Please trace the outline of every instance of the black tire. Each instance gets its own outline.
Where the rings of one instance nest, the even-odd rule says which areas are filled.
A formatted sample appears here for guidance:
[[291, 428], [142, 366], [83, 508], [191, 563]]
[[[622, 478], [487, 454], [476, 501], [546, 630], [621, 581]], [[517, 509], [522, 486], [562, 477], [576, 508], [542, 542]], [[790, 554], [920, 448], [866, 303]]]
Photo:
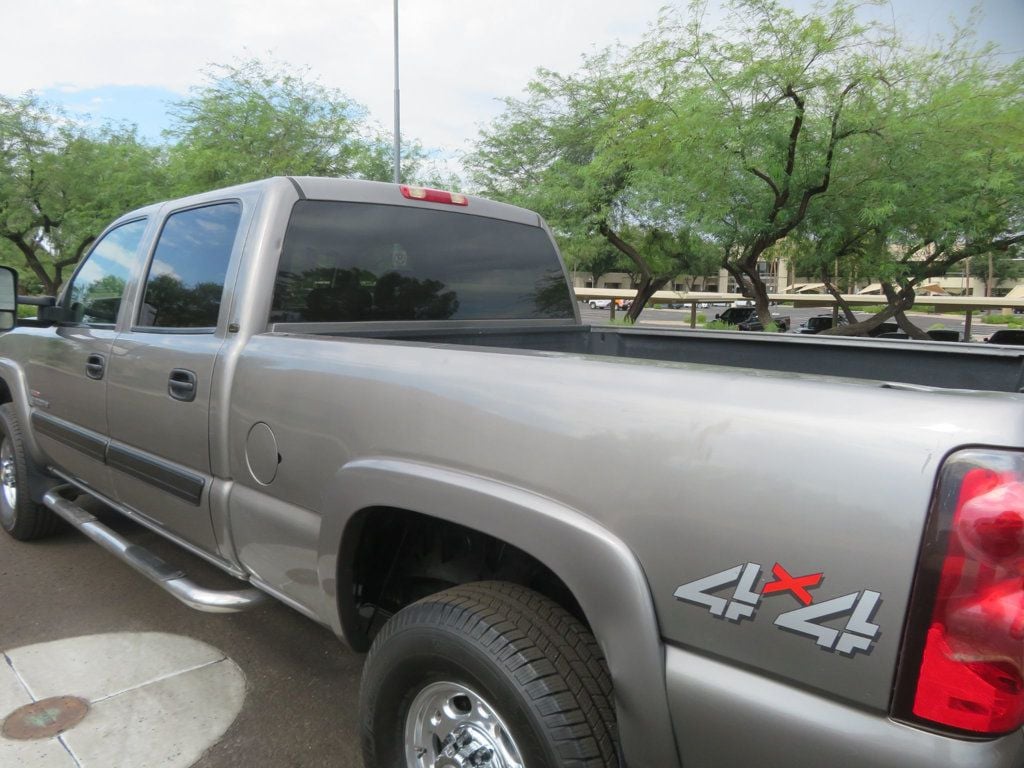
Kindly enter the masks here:
[[[20, 425], [13, 404], [8, 403], [0, 406], [0, 527], [15, 539], [25, 541], [41, 538], [52, 534], [58, 528], [59, 518], [49, 510], [33, 501], [29, 488], [29, 458], [25, 449]], [[11, 480], [13, 480], [14, 505], [10, 501], [12, 491]]]
[[[364, 668], [360, 694], [364, 762], [367, 768], [411, 768], [406, 756], [407, 726], [416, 719], [410, 708], [432, 689], [450, 684], [464, 686], [488, 706], [508, 732], [525, 768], [613, 768], [619, 764], [611, 678], [594, 636], [579, 621], [554, 602], [526, 588], [506, 582], [479, 582], [445, 590], [404, 608], [388, 621], [373, 643]], [[439, 741], [434, 741], [421, 765], [433, 767]], [[483, 766], [502, 764], [484, 761]]]

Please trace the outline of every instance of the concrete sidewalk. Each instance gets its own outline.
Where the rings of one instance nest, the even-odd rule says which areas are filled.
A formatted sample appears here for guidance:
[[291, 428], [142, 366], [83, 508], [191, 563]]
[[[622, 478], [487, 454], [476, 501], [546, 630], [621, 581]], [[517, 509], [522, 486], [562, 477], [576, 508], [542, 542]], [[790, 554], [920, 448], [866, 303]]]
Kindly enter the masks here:
[[[270, 766], [277, 768], [360, 768], [358, 690], [362, 656], [348, 652], [331, 633], [282, 605], [272, 603], [248, 613], [228, 615], [203, 614], [188, 609], [80, 535], [66, 529], [53, 538], [33, 543], [19, 543], [0, 533], [0, 591], [0, 721], [21, 704], [50, 695], [73, 695], [92, 703], [92, 711], [63, 737], [30, 742], [0, 743], [0, 766], [97, 768], [194, 765], [203, 768]], [[147, 546], [206, 586], [227, 588], [236, 582], [146, 530], [115, 517], [109, 524]], [[7, 758], [26, 745], [33, 745], [40, 757]]]

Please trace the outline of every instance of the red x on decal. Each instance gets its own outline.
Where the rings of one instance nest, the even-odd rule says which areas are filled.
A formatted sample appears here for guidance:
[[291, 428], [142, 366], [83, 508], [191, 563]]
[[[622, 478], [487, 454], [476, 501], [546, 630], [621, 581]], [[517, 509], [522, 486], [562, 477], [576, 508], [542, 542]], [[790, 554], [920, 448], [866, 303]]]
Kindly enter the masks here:
[[817, 587], [823, 579], [823, 573], [818, 573], [795, 577], [791, 575], [777, 562], [772, 571], [777, 580], [765, 584], [762, 591], [764, 595], [785, 591], [791, 592], [795, 598], [804, 605], [810, 605], [814, 599], [807, 589]]

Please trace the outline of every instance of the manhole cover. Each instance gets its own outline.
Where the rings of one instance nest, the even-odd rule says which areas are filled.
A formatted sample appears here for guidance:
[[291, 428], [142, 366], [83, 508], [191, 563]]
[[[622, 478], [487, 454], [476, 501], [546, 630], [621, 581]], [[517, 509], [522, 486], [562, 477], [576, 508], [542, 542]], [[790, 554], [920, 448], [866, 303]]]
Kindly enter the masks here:
[[3, 723], [2, 734], [5, 738], [17, 740], [33, 740], [53, 737], [74, 727], [85, 717], [89, 710], [88, 702], [77, 697], [64, 696], [49, 698], [21, 707], [10, 714]]

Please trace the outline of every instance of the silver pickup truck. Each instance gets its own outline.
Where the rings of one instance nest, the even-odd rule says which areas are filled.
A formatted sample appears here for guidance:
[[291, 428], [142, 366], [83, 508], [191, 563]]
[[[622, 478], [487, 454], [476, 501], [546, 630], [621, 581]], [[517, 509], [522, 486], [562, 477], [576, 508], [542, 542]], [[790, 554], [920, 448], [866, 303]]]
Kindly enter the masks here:
[[[241, 611], [270, 595], [329, 628], [356, 651], [369, 650], [360, 691], [367, 768], [736, 767], [1021, 768], [1024, 754], [1024, 349], [1007, 347], [583, 325], [551, 234], [536, 213], [472, 197], [408, 186], [310, 178], [277, 178], [139, 209], [105, 230], [58, 298], [0, 337], [1, 522], [17, 540], [45, 536], [62, 518], [194, 608]], [[207, 590], [95, 517], [97, 501], [158, 532], [240, 579], [236, 591]], [[0, 280], [0, 318], [14, 319], [15, 274]]]

